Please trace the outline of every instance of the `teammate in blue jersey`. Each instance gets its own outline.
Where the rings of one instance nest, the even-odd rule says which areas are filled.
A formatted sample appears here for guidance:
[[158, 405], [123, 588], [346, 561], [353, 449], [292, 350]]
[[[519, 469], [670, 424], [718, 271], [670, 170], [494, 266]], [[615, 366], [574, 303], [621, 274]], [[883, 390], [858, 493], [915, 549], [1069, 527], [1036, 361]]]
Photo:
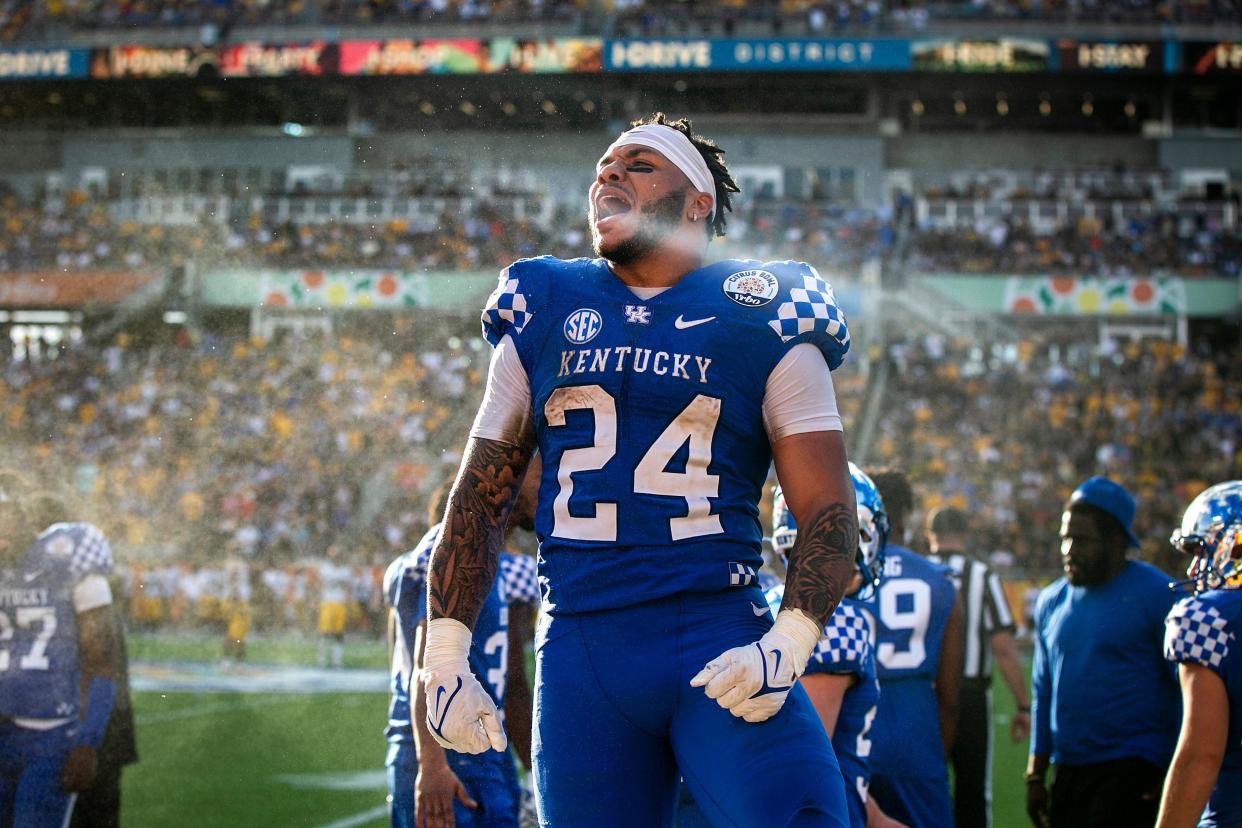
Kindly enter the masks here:
[[[863, 601], [880, 585], [890, 526], [882, 499], [871, 478], [851, 463], [850, 467], [858, 509], [859, 531], [858, 572], [853, 576], [848, 593], [830, 619], [801, 679], [833, 744], [844, 778], [851, 828], [899, 826], [869, 798], [871, 741], [870, 730], [877, 713], [880, 692], [874, 656], [874, 629]], [[792, 547], [798, 531], [778, 488], [774, 498], [773, 521], [773, 546], [783, 558]], [[767, 591], [769, 605], [778, 608], [784, 592], [782, 583]]]
[[[878, 712], [871, 733], [871, 796], [886, 814], [914, 828], [940, 828], [953, 825], [953, 808], [949, 793], [946, 758], [953, 741], [964, 646], [962, 609], [948, 569], [890, 541], [886, 551], [883, 581], [864, 604], [876, 631], [876, 660], [881, 692]], [[889, 470], [873, 476], [885, 504], [895, 539], [904, 537], [906, 519], [914, 505], [912, 491], [903, 473]]]
[[1242, 623], [1242, 593], [1239, 589], [1239, 559], [1242, 555], [1242, 481], [1235, 480], [1210, 487], [1192, 501], [1171, 541], [1178, 550], [1193, 557], [1188, 573], [1195, 595], [1178, 603], [1167, 617], [1164, 657], [1178, 664], [1183, 704], [1183, 719], [1178, 743], [1164, 785], [1157, 828], [1235, 828], [1242, 825], [1242, 657], [1238, 644]]
[[[796, 683], [854, 571], [857, 519], [830, 371], [843, 360], [850, 338], [831, 290], [811, 266], [799, 262], [705, 261], [709, 240], [723, 232], [734, 184], [715, 145], [658, 114], [624, 133], [602, 153], [589, 194], [589, 219], [597, 259], [522, 259], [505, 270], [483, 314], [484, 333], [495, 349], [484, 398], [450, 498], [445, 531], [431, 559], [425, 687], [438, 741], [469, 753], [504, 748], [506, 741], [487, 693], [468, 675], [469, 632], [490, 585], [507, 511], [535, 447], [544, 460], [536, 525], [546, 621], [537, 630], [534, 768], [541, 823], [559, 828], [670, 824], [679, 772], [713, 825], [844, 826], [849, 818], [837, 761], [805, 691]], [[773, 622], [756, 582], [762, 533], [757, 504], [772, 461], [801, 532], [792, 551], [782, 608]]]
[[39, 534], [25, 504], [0, 491], [0, 824], [36, 828], [67, 825], [76, 793], [88, 787], [96, 774], [97, 752], [103, 738], [115, 696], [110, 628], [111, 594], [106, 576], [111, 568], [111, 552], [103, 536], [89, 524], [55, 524]]
[[[1036, 607], [1032, 672], [1032, 735], [1027, 767], [1027, 810], [1036, 826], [1048, 824], [1055, 828], [1089, 828], [1114, 825], [1141, 828], [1155, 824], [1161, 785], [1176, 741], [1179, 700], [1174, 672], [1162, 656], [1166, 618], [1178, 597], [1163, 572], [1144, 562], [1126, 559], [1127, 548], [1140, 546], [1131, 528], [1136, 507], [1133, 498], [1117, 483], [1097, 475], [1075, 489], [1061, 517], [1061, 553], [1065, 576], [1041, 591]], [[1057, 767], [1050, 794], [1044, 779], [1051, 764]]]
[[[391, 801], [390, 815], [394, 828], [429, 825], [494, 826], [516, 825], [520, 797], [514, 764], [508, 754], [494, 753], [472, 756], [441, 749], [431, 738], [415, 732], [410, 713], [410, 687], [418, 693], [418, 682], [410, 683], [417, 664], [425, 623], [427, 562], [441, 528], [437, 522], [414, 549], [394, 560], [385, 573], [384, 591], [390, 607], [390, 636], [392, 671], [389, 719], [385, 734], [390, 746], [386, 760]], [[540, 602], [534, 561], [529, 556], [502, 553], [498, 577], [481, 610], [469, 656], [471, 668], [514, 729], [514, 745], [521, 760], [529, 769], [530, 691], [526, 678], [525, 647], [530, 639], [532, 611]], [[525, 486], [510, 518], [510, 527], [533, 528], [534, 485]], [[433, 495], [428, 512], [433, 521], [443, 514], [443, 495]]]

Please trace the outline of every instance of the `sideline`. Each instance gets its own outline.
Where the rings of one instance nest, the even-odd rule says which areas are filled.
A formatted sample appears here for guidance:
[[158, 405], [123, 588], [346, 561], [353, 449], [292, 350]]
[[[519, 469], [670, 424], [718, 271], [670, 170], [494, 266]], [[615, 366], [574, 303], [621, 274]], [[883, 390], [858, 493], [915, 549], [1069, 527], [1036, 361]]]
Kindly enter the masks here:
[[391, 679], [387, 670], [334, 669], [251, 663], [224, 666], [199, 662], [163, 662], [138, 662], [131, 665], [131, 688], [136, 691], [161, 692], [217, 692], [315, 694], [322, 693], [386, 693]]

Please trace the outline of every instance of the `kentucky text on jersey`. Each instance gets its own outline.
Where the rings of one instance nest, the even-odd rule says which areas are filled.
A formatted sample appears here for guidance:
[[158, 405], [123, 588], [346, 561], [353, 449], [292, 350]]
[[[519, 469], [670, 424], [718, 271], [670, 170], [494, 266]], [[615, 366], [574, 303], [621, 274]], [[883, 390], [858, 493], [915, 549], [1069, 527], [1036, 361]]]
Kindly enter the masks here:
[[561, 352], [561, 365], [558, 378], [585, 373], [599, 373], [611, 370], [619, 373], [627, 370], [640, 374], [650, 371], [657, 376], [667, 376], [706, 384], [708, 380], [708, 370], [713, 360], [708, 357], [626, 346], [599, 349], [591, 348]]
[[50, 603], [49, 590], [42, 589], [0, 588], [0, 607], [44, 606]]

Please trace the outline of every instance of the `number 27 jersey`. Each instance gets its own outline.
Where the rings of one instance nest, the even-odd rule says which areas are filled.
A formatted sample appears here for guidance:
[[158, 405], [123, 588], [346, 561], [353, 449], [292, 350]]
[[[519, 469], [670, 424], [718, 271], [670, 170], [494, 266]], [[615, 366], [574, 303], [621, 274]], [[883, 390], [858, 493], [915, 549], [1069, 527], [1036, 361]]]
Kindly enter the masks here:
[[830, 369], [838, 367], [850, 345], [846, 324], [829, 288], [809, 265], [793, 262], [720, 261], [697, 269], [655, 297], [639, 298], [600, 260], [543, 258], [517, 261], [503, 272], [483, 314], [483, 331], [493, 346], [510, 337], [530, 384], [531, 416], [543, 462], [536, 527], [540, 542], [540, 579], [548, 612], [582, 612], [627, 606], [685, 591], [713, 591], [756, 583], [762, 535], [757, 505], [772, 457], [762, 409], [768, 374], [793, 347], [804, 342], [819, 347]]

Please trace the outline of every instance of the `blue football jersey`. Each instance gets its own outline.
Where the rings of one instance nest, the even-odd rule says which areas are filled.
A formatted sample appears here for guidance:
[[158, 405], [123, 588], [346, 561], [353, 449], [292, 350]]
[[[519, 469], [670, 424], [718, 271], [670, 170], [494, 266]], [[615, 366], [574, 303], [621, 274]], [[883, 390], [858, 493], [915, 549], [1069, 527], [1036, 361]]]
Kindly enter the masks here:
[[947, 774], [939, 722], [939, 707], [933, 685], [938, 669], [944, 632], [957, 595], [948, 568], [891, 543], [887, 546], [883, 581], [863, 604], [875, 633], [876, 670], [882, 691], [872, 734], [872, 773], [938, 779]]
[[[822, 636], [811, 655], [804, 674], [852, 675], [857, 679], [843, 696], [831, 742], [844, 778], [852, 828], [864, 828], [866, 824], [866, 804], [870, 780], [871, 728], [876, 715], [881, 692], [876, 673], [873, 642], [874, 633], [863, 603], [848, 595], [842, 600], [824, 628]], [[778, 613], [785, 585], [781, 584], [765, 592], [772, 613]]]
[[[441, 525], [433, 526], [414, 549], [394, 560], [386, 572], [384, 582], [385, 596], [398, 617], [398, 635], [395, 643], [391, 671], [389, 718], [385, 733], [388, 741], [412, 741], [409, 686], [412, 674], [414, 633], [426, 610], [426, 572], [431, 553], [439, 537]], [[535, 561], [528, 556], [502, 552], [497, 577], [481, 609], [473, 631], [472, 643], [468, 658], [473, 673], [503, 713], [508, 660], [508, 605], [515, 603], [538, 606], [539, 598]]]
[[725, 260], [698, 268], [655, 297], [640, 300], [601, 260], [544, 258], [520, 260], [505, 270], [483, 313], [484, 334], [493, 345], [510, 336], [529, 380], [534, 428], [543, 462], [536, 530], [540, 540], [540, 577], [548, 612], [582, 612], [628, 606], [684, 591], [713, 591], [756, 583], [762, 534], [757, 506], [772, 456], [761, 407], [769, 373], [793, 346], [805, 342], [819, 346], [830, 368], [838, 367], [849, 346], [849, 335], [830, 288], [808, 264]]
[[83, 523], [63, 523], [47, 528], [24, 554], [15, 568], [0, 569], [0, 717], [40, 719], [77, 718], [80, 704], [80, 662], [73, 591], [84, 578], [92, 574], [109, 575], [113, 560], [107, 540], [94, 525]]
[[1242, 626], [1242, 593], [1231, 590], [1214, 590], [1180, 601], [1168, 614], [1164, 647], [1166, 658], [1171, 661], [1199, 664], [1215, 672], [1223, 681], [1228, 694], [1229, 708], [1227, 747], [1215, 786], [1199, 824], [1203, 828], [1219, 828], [1242, 825], [1242, 653], [1238, 647], [1238, 633]]

